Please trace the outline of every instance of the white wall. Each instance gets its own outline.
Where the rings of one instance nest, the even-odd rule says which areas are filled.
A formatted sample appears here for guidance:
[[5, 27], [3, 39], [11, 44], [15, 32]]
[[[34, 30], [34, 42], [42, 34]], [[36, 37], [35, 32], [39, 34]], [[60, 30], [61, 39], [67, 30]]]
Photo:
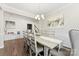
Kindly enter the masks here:
[[5, 4], [6, 3], [0, 3], [0, 5], [4, 11], [6, 11], [17, 14], [28, 17], [34, 18], [35, 15], [33, 13], [25, 11], [19, 10], [21, 9], [14, 8]]
[[3, 30], [4, 32], [4, 27], [3, 23], [4, 25], [3, 15], [3, 11], [0, 7], [0, 35], [3, 35], [4, 34]]
[[49, 33], [53, 33], [54, 30], [55, 32], [55, 34], [56, 38], [57, 38], [63, 41], [64, 42], [63, 45], [69, 47], [71, 47], [70, 43], [69, 34], [70, 33], [68, 33], [70, 29], [79, 29], [79, 4], [69, 4], [71, 5], [64, 6], [64, 7], [57, 10], [53, 13], [51, 12], [49, 16], [46, 20], [46, 21], [43, 21], [45, 22], [41, 25], [43, 25], [42, 29], [48, 29], [47, 31], [49, 31], [48, 26], [47, 28], [47, 24], [44, 24], [48, 22], [47, 21], [47, 20], [52, 19], [53, 20], [52, 16], [53, 17], [61, 15], [64, 15], [64, 26], [59, 28], [54, 28], [50, 29], [52, 31]]
[[16, 23], [15, 29], [11, 29], [8, 31], [16, 31], [14, 32], [19, 31], [25, 31], [27, 28], [27, 23], [29, 23], [33, 24], [34, 22], [34, 18], [33, 20], [34, 14], [27, 12], [28, 11], [25, 12], [12, 7], [8, 6], [4, 4], [0, 4], [0, 35], [4, 35], [5, 31], [4, 33], [5, 29], [5, 21], [7, 20], [11, 20], [16, 22], [15, 25]]
[[0, 9], [0, 48], [3, 48], [4, 46], [4, 41], [3, 43], [4, 40], [4, 36], [3, 38], [4, 32], [4, 24], [3, 15], [3, 11], [1, 7]]
[[[15, 36], [11, 37], [10, 36], [4, 37], [5, 33], [5, 21], [8, 20], [12, 21], [10, 20], [15, 21], [15, 26], [16, 24], [15, 29], [11, 29], [7, 31], [14, 31], [16, 33], [18, 31], [23, 32], [21, 31], [26, 31], [27, 27], [27, 23], [29, 23], [33, 24], [35, 22], [31, 19], [33, 18], [30, 18], [22, 16], [15, 14], [11, 14], [13, 13], [6, 12], [2, 9], [0, 7], [0, 48], [3, 48], [4, 46], [4, 40], [6, 40], [9, 38], [12, 39], [10, 38], [15, 38]], [[5, 39], [5, 38], [6, 38], [7, 39]]]
[[20, 32], [25, 31], [27, 30], [27, 24], [29, 23], [33, 24], [34, 23], [32, 19], [30, 18], [25, 17], [18, 15], [7, 12], [4, 12], [4, 16], [5, 22], [7, 20], [12, 21], [10, 20], [15, 21], [15, 29], [10, 29], [7, 31], [14, 31], [16, 33], [18, 31], [22, 31]]

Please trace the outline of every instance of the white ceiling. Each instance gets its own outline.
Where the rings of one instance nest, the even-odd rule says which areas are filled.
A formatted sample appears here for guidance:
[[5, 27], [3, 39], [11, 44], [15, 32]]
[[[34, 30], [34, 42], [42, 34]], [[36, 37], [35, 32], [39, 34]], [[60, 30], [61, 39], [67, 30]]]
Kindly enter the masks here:
[[6, 3], [6, 5], [19, 9], [23, 11], [26, 11], [32, 13], [36, 15], [37, 14], [47, 14], [53, 12], [58, 9], [68, 4], [64, 3]]

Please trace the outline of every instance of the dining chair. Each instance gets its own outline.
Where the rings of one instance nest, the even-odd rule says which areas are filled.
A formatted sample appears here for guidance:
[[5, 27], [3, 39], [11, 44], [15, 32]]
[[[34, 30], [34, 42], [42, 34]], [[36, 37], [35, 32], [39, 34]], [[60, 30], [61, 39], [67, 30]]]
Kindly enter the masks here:
[[29, 51], [30, 47], [30, 41], [27, 36], [27, 33], [29, 32], [25, 31], [23, 32], [24, 44], [24, 51], [26, 52], [23, 52], [27, 54], [26, 55], [32, 54], [28, 52], [31, 52]]
[[[27, 37], [29, 41], [30, 46], [29, 44], [30, 50], [30, 55], [34, 55], [32, 56], [37, 55], [35, 56], [39, 55], [40, 56], [41, 55], [40, 52], [43, 52], [43, 46], [39, 44], [37, 44], [36, 39], [36, 35], [33, 33], [28, 33]], [[28, 42], [28, 41], [27, 40], [27, 42]]]
[[74, 56], [79, 56], [79, 45], [78, 47], [79, 43], [79, 30], [73, 29], [72, 28], [69, 32], [69, 34], [71, 45], [71, 55]]

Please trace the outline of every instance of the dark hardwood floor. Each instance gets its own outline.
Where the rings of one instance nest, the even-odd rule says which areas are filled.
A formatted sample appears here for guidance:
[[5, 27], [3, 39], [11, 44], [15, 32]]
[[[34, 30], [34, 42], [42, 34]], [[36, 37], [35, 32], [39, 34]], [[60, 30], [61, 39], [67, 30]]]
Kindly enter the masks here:
[[[19, 39], [11, 40], [4, 41], [4, 48], [0, 49], [0, 56], [29, 56], [29, 49], [27, 49], [27, 45], [26, 40], [22, 38], [17, 38]], [[60, 50], [64, 50], [63, 51], [66, 55], [67, 56], [71, 55], [70, 54], [71, 49], [66, 47], [64, 47]]]
[[24, 45], [24, 39], [22, 38], [17, 38], [19, 39], [11, 40], [4, 41], [4, 48], [0, 49], [0, 56], [25, 56], [29, 53], [26, 51], [25, 51], [27, 48], [25, 50]]

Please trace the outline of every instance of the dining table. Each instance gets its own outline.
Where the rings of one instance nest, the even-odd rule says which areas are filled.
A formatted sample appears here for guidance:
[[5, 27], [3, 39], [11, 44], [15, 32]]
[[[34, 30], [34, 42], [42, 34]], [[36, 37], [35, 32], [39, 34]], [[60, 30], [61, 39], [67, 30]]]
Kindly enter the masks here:
[[48, 56], [48, 49], [53, 49], [58, 46], [58, 51], [59, 51], [62, 45], [62, 41], [56, 38], [53, 38], [45, 36], [36, 36], [36, 42], [37, 42], [43, 45], [44, 47], [44, 56]]

